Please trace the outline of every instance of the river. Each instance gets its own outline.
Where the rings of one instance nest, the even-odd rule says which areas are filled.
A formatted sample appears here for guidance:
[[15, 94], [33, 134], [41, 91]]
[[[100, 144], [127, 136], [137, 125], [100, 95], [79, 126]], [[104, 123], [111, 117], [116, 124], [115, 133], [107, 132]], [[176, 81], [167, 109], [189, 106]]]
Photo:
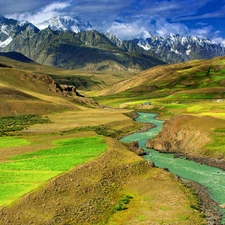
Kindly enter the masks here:
[[[161, 153], [152, 149], [145, 148], [146, 140], [150, 139], [159, 133], [162, 129], [163, 121], [157, 120], [156, 117], [158, 115], [151, 113], [138, 113], [139, 115], [136, 120], [138, 122], [148, 122], [152, 123], [156, 125], [156, 127], [144, 132], [140, 133], [135, 133], [127, 136], [121, 139], [120, 141], [128, 143], [134, 141], [138, 141], [140, 147], [144, 149], [148, 153], [144, 158], [153, 162], [157, 167], [162, 168], [168, 168], [170, 172], [176, 174], [180, 177], [199, 183], [201, 185], [205, 186], [208, 190], [211, 198], [220, 205], [225, 203], [225, 171], [217, 168], [208, 166], [194, 162], [195, 161], [186, 160], [182, 158], [175, 158], [173, 154]], [[222, 224], [225, 224], [225, 209], [220, 208], [223, 215]]]

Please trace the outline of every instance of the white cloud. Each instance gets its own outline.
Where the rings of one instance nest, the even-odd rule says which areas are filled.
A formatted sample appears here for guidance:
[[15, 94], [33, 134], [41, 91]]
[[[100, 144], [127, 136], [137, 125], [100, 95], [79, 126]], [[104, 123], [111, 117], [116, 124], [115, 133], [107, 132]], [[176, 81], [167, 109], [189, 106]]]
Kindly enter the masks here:
[[201, 26], [198, 28], [188, 28], [185, 24], [179, 23], [170, 23], [163, 19], [156, 21], [155, 30], [156, 34], [157, 34], [164, 37], [171, 34], [177, 34], [185, 36], [196, 36], [213, 40], [213, 39], [218, 41], [219, 44], [219, 40], [223, 40], [220, 37], [221, 33], [219, 31], [215, 31], [213, 26], [211, 26], [205, 23], [204, 25], [203, 23], [197, 24]]
[[221, 38], [223, 37], [218, 37], [213, 39], [212, 38], [212, 43], [217, 44], [219, 44], [223, 46], [224, 48], [225, 46], [225, 39]]
[[54, 13], [58, 13], [62, 10], [70, 6], [70, 2], [68, 1], [66, 2], [57, 2], [50, 4], [45, 7], [41, 8], [39, 12], [33, 14], [28, 12], [21, 14], [17, 14], [9, 15], [6, 17], [17, 19], [15, 20], [24, 21], [28, 21], [34, 24], [36, 24], [44, 21], [50, 18]]
[[156, 22], [155, 29], [156, 34], [157, 34], [164, 37], [165, 36], [172, 34], [178, 34], [185, 35], [189, 33], [189, 31], [188, 27], [183, 24], [179, 23], [168, 23], [166, 20], [162, 19], [161, 19]]
[[149, 24], [147, 29], [143, 21], [134, 21], [136, 22], [129, 23], [113, 22], [111, 26], [107, 29], [107, 32], [114, 34], [120, 38], [120, 39], [127, 40], [133, 39], [141, 36], [145, 31], [149, 31], [153, 30], [152, 26], [150, 25]]
[[138, 27], [140, 26], [136, 23], [130, 23], [132, 24], [124, 23], [114, 22], [111, 27], [107, 30], [107, 32], [112, 33], [118, 36], [119, 38], [124, 39], [130, 39], [134, 38], [139, 35], [139, 34], [145, 30], [145, 28], [143, 27]]

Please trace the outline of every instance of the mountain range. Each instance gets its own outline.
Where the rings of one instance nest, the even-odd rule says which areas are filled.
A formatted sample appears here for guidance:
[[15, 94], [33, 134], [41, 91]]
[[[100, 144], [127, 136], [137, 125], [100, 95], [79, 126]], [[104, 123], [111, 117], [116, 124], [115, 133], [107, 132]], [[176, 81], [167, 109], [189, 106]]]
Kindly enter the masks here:
[[208, 39], [192, 36], [188, 37], [172, 34], [166, 37], [154, 36], [146, 31], [138, 38], [131, 40], [122, 40], [113, 34], [107, 33], [101, 33], [93, 29], [90, 23], [79, 18], [74, 18], [67, 16], [63, 16], [53, 15], [50, 19], [40, 24], [33, 25], [32, 23], [28, 22], [21, 23], [13, 19], [10, 19], [0, 16], [0, 51], [5, 52], [18, 52], [23, 54], [32, 60], [42, 64], [55, 66], [68, 69], [101, 70], [114, 70], [118, 71], [127, 70], [141, 70], [167, 63], [174, 63], [197, 59], [208, 59], [217, 56], [221, 56], [225, 55], [225, 48], [220, 45], [214, 44]]

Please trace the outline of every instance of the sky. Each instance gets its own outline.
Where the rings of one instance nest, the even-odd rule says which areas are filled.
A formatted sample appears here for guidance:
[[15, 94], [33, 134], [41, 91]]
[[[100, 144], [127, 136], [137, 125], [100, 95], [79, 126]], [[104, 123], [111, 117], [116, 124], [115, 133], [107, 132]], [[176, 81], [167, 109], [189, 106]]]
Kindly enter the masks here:
[[89, 21], [93, 28], [99, 31], [112, 33], [123, 39], [130, 39], [140, 36], [144, 31], [148, 31], [153, 35], [166, 36], [170, 34], [179, 34], [185, 36], [197, 36], [207, 38], [215, 43], [225, 45], [225, 0], [123, 0], [125, 1], [117, 0], [6, 0], [0, 2], [0, 14], [6, 17], [16, 19], [22, 22], [26, 20], [35, 24], [42, 22], [48, 19], [54, 14], [74, 16], [78, 16], [83, 19]]

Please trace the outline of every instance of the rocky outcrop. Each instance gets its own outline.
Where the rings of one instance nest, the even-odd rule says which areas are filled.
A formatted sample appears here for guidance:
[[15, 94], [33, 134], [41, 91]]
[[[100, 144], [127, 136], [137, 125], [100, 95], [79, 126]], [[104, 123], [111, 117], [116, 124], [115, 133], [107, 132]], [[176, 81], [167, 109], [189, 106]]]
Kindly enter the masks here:
[[[201, 129], [194, 123], [195, 119], [201, 119], [190, 116], [184, 115], [186, 116], [181, 116], [172, 118], [172, 119], [165, 122], [161, 133], [153, 139], [148, 141], [145, 145], [149, 148], [151, 148], [165, 152], [188, 152], [189, 154], [194, 153], [210, 142], [209, 132]], [[206, 121], [204, 120], [201, 122], [203, 123]]]
[[140, 148], [138, 143], [139, 142], [135, 141], [130, 143], [124, 144], [127, 145], [128, 149], [133, 152], [140, 156], [146, 155], [146, 153], [143, 148]]
[[211, 166], [215, 166], [220, 168], [225, 169], [225, 157], [219, 152], [212, 154], [208, 146], [207, 145], [213, 142], [212, 138], [215, 130], [224, 127], [224, 122], [220, 119], [212, 117], [207, 116], [201, 117], [192, 116], [188, 115], [183, 115], [179, 116], [176, 116], [169, 120], [164, 123], [162, 131], [154, 138], [147, 141], [146, 146], [148, 148], [154, 149], [162, 152], [175, 153], [175, 156], [183, 155], [190, 159], [197, 161], [197, 162], [206, 164]]
[[78, 93], [80, 92], [78, 92], [76, 87], [75, 86], [63, 85], [59, 85], [59, 87], [58, 87], [61, 91], [62, 92], [66, 94], [66, 95], [70, 95], [71, 96], [75, 94], [76, 96], [81, 97], [85, 97], [82, 95]]
[[78, 92], [76, 87], [71, 85], [61, 85], [59, 84], [53, 79], [49, 76], [42, 74], [26, 74], [24, 73], [21, 78], [22, 80], [31, 81], [31, 82], [34, 81], [43, 85], [47, 87], [48, 90], [54, 93], [57, 93], [61, 95], [69, 97], [73, 96], [84, 97], [83, 95], [82, 95]]

